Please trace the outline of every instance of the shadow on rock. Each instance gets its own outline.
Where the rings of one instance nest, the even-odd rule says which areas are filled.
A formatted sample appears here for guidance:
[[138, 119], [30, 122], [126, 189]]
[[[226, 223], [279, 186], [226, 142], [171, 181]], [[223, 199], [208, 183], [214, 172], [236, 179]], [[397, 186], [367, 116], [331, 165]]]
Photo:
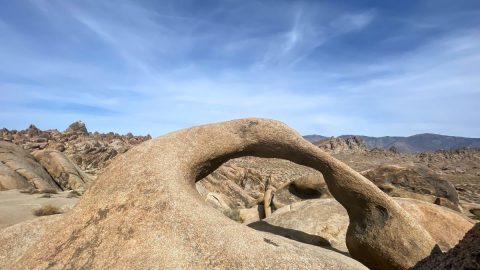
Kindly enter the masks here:
[[480, 269], [480, 223], [477, 223], [455, 247], [444, 253], [438, 250], [433, 250], [431, 255], [418, 262], [411, 270], [448, 269]]
[[330, 242], [326, 239], [320, 236], [306, 233], [304, 232], [292, 229], [276, 226], [264, 221], [258, 221], [246, 225], [251, 228], [256, 230], [270, 233], [285, 237], [296, 241], [312, 245], [318, 246], [329, 249], [350, 257], [350, 253], [341, 251], [331, 246]]

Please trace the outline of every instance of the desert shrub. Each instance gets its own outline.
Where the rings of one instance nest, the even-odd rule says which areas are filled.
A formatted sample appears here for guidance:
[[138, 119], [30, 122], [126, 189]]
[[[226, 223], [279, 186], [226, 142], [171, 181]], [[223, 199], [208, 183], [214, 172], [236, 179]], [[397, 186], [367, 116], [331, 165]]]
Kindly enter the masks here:
[[44, 216], [48, 215], [61, 214], [62, 212], [59, 207], [49, 204], [47, 204], [33, 211], [34, 215], [39, 216]]
[[46, 188], [48, 189], [42, 189], [41, 188], [40, 193], [45, 194], [58, 194], [58, 191], [56, 189], [50, 188]]
[[81, 195], [78, 191], [74, 190], [70, 191], [66, 196], [68, 198], [73, 198], [81, 196]]
[[242, 220], [240, 216], [240, 213], [238, 209], [227, 209], [223, 211], [223, 214], [229, 218], [233, 220], [238, 222], [242, 222]]
[[41, 192], [37, 189], [31, 188], [27, 188], [29, 189], [20, 190], [20, 193], [33, 194], [37, 194]]

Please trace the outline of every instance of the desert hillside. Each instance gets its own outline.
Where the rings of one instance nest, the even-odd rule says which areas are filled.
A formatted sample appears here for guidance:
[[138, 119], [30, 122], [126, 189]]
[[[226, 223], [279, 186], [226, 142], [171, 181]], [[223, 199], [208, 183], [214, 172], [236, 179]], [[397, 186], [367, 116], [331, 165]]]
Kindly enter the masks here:
[[[480, 148], [480, 138], [469, 138], [454, 136], [438, 135], [440, 134], [423, 133], [425, 134], [418, 134], [406, 137], [396, 136], [391, 136], [377, 137], [357, 135], [347, 135], [337, 136], [341, 139], [346, 139], [357, 138], [365, 142], [369, 148], [376, 148], [388, 150], [392, 148], [402, 153], [415, 153], [428, 151], [447, 150], [456, 150], [464, 148]], [[318, 135], [317, 135], [307, 135], [303, 137], [313, 143], [330, 138]]]

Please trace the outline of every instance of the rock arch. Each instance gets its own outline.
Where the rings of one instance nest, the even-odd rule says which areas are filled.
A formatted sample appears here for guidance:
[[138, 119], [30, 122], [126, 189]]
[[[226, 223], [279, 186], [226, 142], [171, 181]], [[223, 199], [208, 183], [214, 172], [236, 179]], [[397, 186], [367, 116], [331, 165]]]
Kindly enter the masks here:
[[132, 269], [157, 268], [163, 266], [185, 268], [217, 267], [222, 268], [284, 268], [357, 269], [363, 268], [350, 259], [334, 252], [312, 247], [275, 236], [255, 231], [229, 220], [204, 204], [194, 187], [194, 183], [208, 174], [229, 159], [246, 155], [281, 158], [319, 170], [324, 176], [331, 193], [347, 210], [350, 220], [347, 236], [347, 245], [352, 257], [373, 269], [406, 269], [430, 254], [435, 245], [431, 236], [396, 203], [365, 178], [343, 163], [331, 157], [303, 139], [299, 134], [281, 122], [264, 119], [250, 118], [194, 127], [171, 133], [141, 144], [115, 160], [90, 187], [74, 210], [68, 214], [46, 234], [44, 238], [26, 253], [16, 265], [18, 269], [69, 268], [119, 268], [119, 265]]

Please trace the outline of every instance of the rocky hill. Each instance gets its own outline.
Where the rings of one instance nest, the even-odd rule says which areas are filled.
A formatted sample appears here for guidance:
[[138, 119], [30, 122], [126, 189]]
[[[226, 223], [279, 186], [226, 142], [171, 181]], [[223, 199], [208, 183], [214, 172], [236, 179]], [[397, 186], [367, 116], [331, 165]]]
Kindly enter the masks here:
[[42, 131], [32, 124], [27, 129], [18, 131], [4, 128], [0, 129], [0, 141], [9, 142], [17, 145], [24, 149], [28, 154], [40, 150], [56, 151], [62, 153], [85, 173], [94, 178], [114, 157], [127, 151], [132, 147], [146, 140], [151, 139], [151, 136], [135, 136], [130, 133], [123, 135], [111, 132], [106, 134], [102, 134], [97, 132], [89, 132], [82, 121], [78, 121], [71, 124], [65, 131], [61, 132], [55, 129]]
[[367, 145], [363, 140], [358, 137], [338, 138], [333, 137], [329, 138], [326, 138], [313, 143], [324, 151], [331, 153], [359, 153], [368, 151], [369, 149]]
[[[426, 133], [406, 137], [392, 136], [378, 137], [374, 137], [358, 135], [344, 135], [337, 137], [344, 139], [353, 138], [357, 138], [362, 140], [371, 148], [389, 149], [393, 147], [403, 153], [414, 153], [427, 151], [446, 150], [454, 150], [464, 148], [480, 148], [480, 138], [470, 138]], [[319, 135], [307, 135], [303, 137], [311, 142], [315, 142], [326, 139], [326, 137]]]

